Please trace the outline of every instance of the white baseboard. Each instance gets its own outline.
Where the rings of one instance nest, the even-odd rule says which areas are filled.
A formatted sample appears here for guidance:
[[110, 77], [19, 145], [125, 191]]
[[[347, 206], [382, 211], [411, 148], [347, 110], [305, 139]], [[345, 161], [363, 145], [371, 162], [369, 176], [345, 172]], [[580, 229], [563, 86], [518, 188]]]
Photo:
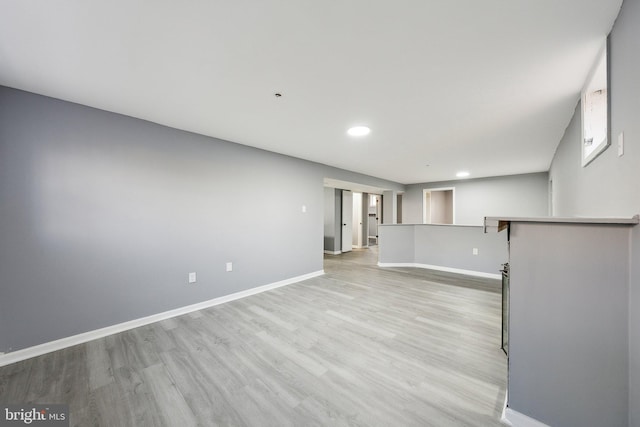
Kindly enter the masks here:
[[325, 255], [326, 254], [333, 255], [338, 255], [342, 253], [341, 251], [334, 251], [324, 250]]
[[468, 275], [478, 277], [488, 278], [501, 280], [502, 276], [500, 274], [488, 273], [462, 269], [440, 266], [416, 263], [380, 263], [379, 261], [378, 266], [381, 267], [408, 267], [421, 268], [441, 271], [460, 274]]
[[376, 264], [380, 267], [386, 268], [387, 267], [417, 267], [417, 264], [415, 263], [383, 263], [379, 262]]
[[260, 293], [323, 275], [325, 270], [310, 273], [223, 296], [205, 301], [122, 323], [56, 340], [31, 347], [4, 354], [0, 353], [0, 367], [83, 343], [167, 319], [175, 317]]
[[512, 426], [511, 422], [507, 419], [506, 414], [507, 407], [508, 401], [508, 389], [505, 393], [505, 397], [500, 420], [501, 424], [505, 425], [506, 426], [512, 427]]
[[503, 416], [502, 423], [514, 427], [550, 427], [550, 426], [528, 416], [506, 407], [505, 411]]

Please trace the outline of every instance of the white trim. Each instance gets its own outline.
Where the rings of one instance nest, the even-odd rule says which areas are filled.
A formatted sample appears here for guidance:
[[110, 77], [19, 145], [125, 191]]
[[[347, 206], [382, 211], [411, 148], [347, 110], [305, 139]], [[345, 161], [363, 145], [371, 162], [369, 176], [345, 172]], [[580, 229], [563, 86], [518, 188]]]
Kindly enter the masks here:
[[506, 412], [507, 408], [508, 398], [508, 389], [505, 393], [505, 397], [500, 421], [503, 425], [507, 426], [512, 427], [511, 423], [507, 418]]
[[507, 425], [515, 427], [550, 427], [548, 425], [528, 416], [511, 409], [507, 407], [505, 412], [504, 419], [508, 424]]
[[0, 367], [83, 343], [167, 319], [186, 314], [267, 291], [323, 275], [324, 269], [314, 272], [257, 287], [186, 306], [141, 318], [67, 337], [5, 354], [0, 356]]
[[383, 263], [379, 262], [377, 263], [378, 267], [386, 268], [387, 267], [417, 267], [417, 264], [413, 263]]
[[467, 275], [486, 278], [496, 279], [500, 279], [502, 278], [501, 274], [488, 273], [456, 268], [424, 264], [416, 263], [380, 263], [379, 261], [378, 266], [381, 267], [411, 267], [435, 270], [447, 272]]
[[342, 253], [342, 251], [334, 251], [324, 250], [325, 255], [326, 254], [333, 255], [338, 255]]

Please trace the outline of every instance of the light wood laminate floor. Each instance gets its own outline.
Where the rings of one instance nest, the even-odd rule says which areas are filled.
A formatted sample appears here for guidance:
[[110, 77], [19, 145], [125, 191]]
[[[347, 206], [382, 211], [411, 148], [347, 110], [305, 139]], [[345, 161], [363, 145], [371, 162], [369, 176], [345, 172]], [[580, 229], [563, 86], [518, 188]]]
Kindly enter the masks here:
[[72, 426], [421, 426], [498, 426], [506, 388], [506, 359], [500, 348], [500, 282], [410, 268], [383, 269], [376, 267], [377, 253], [374, 248], [325, 258], [326, 275], [292, 285], [111, 336], [0, 368], [0, 403], [69, 403]]

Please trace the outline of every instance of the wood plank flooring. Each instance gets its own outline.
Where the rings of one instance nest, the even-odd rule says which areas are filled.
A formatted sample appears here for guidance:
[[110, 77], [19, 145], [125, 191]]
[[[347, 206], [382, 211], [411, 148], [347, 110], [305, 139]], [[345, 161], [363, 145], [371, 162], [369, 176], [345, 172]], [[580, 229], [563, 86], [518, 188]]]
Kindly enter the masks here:
[[477, 426], [498, 426], [506, 387], [506, 359], [500, 348], [500, 282], [410, 268], [381, 269], [375, 266], [377, 254], [375, 248], [324, 258], [327, 275], [111, 336], [0, 368], [0, 403], [69, 403], [72, 426]]

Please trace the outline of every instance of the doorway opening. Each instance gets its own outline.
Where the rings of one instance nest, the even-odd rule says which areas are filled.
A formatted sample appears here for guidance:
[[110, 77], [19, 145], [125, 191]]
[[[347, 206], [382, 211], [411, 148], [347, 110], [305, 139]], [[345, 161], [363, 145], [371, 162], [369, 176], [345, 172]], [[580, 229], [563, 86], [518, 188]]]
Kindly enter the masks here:
[[453, 187], [446, 188], [424, 189], [423, 192], [423, 224], [455, 224], [455, 188]]
[[331, 255], [336, 255], [358, 249], [368, 248], [371, 241], [377, 245], [378, 229], [382, 212], [382, 200], [380, 195], [372, 194], [344, 189], [325, 187], [324, 226], [324, 253]]
[[325, 260], [338, 256], [350, 259], [364, 253], [370, 254], [364, 257], [360, 257], [362, 261], [377, 263], [377, 253], [379, 229], [379, 225], [383, 223], [383, 216], [386, 206], [387, 200], [383, 199], [383, 193], [393, 193], [387, 189], [333, 179], [324, 178], [324, 250]]
[[[356, 249], [362, 249], [367, 248], [372, 244], [377, 245], [378, 233], [377, 235], [379, 213], [381, 209], [381, 196], [364, 192], [352, 192], [352, 206], [351, 215], [352, 219], [351, 242], [351, 248]], [[343, 206], [343, 221], [349, 215]], [[345, 226], [344, 230], [349, 226]]]
[[367, 232], [368, 242], [369, 246], [378, 246], [378, 227], [381, 221], [382, 199], [381, 201], [382, 196], [375, 194], [369, 194], [368, 213], [368, 234]]
[[382, 196], [377, 194], [373, 194], [348, 190], [336, 190], [340, 195], [340, 208], [338, 210], [340, 217], [335, 219], [340, 225], [339, 229], [340, 253], [350, 252], [354, 249], [365, 249], [372, 245], [378, 245], [378, 227], [380, 223], [382, 208]]

